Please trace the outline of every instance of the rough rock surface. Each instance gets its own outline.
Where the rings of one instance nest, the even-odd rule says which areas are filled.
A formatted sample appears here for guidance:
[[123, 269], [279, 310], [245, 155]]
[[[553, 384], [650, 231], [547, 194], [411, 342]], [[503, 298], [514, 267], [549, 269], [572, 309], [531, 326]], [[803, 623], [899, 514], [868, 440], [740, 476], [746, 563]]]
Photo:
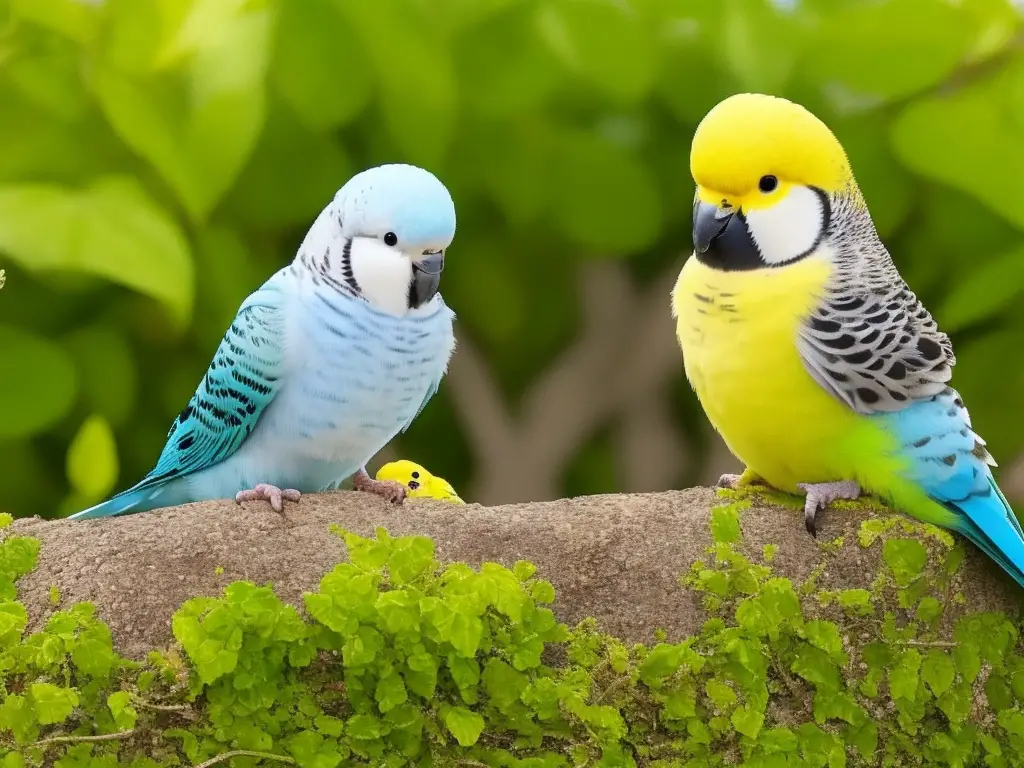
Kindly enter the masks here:
[[[700, 488], [655, 494], [609, 495], [495, 507], [412, 500], [397, 508], [368, 495], [347, 491], [304, 496], [299, 505], [287, 504], [283, 514], [274, 513], [266, 503], [205, 502], [125, 517], [91, 521], [18, 520], [12, 531], [42, 539], [39, 567], [19, 582], [19, 594], [28, 607], [33, 629], [53, 610], [48, 597], [51, 584], [59, 588], [63, 607], [85, 599], [96, 603], [98, 615], [110, 624], [119, 651], [135, 658], [172, 642], [169, 619], [182, 602], [196, 595], [218, 595], [227, 583], [239, 579], [272, 584], [282, 599], [302, 607], [301, 592], [315, 589], [322, 575], [346, 556], [343, 541], [327, 529], [331, 522], [366, 536], [382, 525], [394, 535], [417, 533], [433, 537], [440, 561], [497, 562], [510, 566], [518, 559], [530, 559], [557, 590], [556, 614], [569, 624], [594, 615], [603, 629], [629, 641], [649, 642], [659, 626], [675, 639], [695, 630], [704, 619], [697, 596], [679, 583], [679, 576], [704, 555], [710, 540], [709, 509], [721, 501], [712, 489]], [[745, 550], [758, 553], [767, 542], [779, 546], [773, 564], [778, 574], [801, 580], [824, 560], [828, 565], [818, 584], [825, 588], [868, 586], [877, 570], [879, 546], [866, 551], [855, 543], [858, 526], [870, 511], [833, 510], [820, 515], [818, 543], [806, 533], [801, 512], [756, 501], [741, 519]], [[971, 610], [1007, 610], [1015, 592], [1012, 583], [971, 546], [961, 584]], [[819, 545], [843, 534], [848, 544], [829, 555]]]

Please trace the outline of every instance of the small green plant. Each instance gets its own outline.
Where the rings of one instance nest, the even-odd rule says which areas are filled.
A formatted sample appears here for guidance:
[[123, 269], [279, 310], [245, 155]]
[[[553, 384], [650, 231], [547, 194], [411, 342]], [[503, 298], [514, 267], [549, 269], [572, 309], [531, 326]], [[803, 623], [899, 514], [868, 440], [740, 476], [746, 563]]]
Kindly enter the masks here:
[[183, 604], [171, 621], [177, 645], [136, 664], [113, 651], [109, 630], [85, 603], [54, 612], [40, 630], [26, 636], [27, 615], [15, 595], [17, 579], [34, 567], [39, 542], [11, 535], [0, 542], [0, 665], [4, 672], [0, 719], [0, 768], [160, 768], [167, 766], [433, 766], [698, 768], [732, 764], [768, 768], [787, 766], [903, 765], [1007, 768], [1024, 764], [1024, 665], [1016, 623], [1000, 614], [966, 614], [950, 627], [943, 614], [953, 600], [964, 549], [945, 532], [894, 516], [874, 517], [863, 523], [856, 545], [878, 554], [879, 569], [869, 585], [836, 590], [818, 589], [819, 568], [800, 585], [773, 572], [774, 547], [765, 547], [758, 562], [742, 551], [741, 518], [750, 501], [741, 497], [712, 510], [712, 547], [680, 580], [703, 596], [708, 617], [697, 634], [673, 643], [660, 633], [653, 644], [626, 644], [601, 632], [592, 618], [569, 630], [550, 610], [555, 590], [528, 563], [439, 566], [429, 538], [391, 536], [381, 528], [369, 539], [338, 529], [350, 554], [303, 597], [304, 613], [280, 600], [270, 586], [234, 581], [219, 598], [199, 597]]

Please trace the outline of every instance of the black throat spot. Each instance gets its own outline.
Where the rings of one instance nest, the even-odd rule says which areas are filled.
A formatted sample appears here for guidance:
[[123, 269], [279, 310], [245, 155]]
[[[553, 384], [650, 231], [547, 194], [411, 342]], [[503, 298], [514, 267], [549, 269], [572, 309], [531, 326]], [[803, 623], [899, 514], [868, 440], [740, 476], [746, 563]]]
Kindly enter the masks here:
[[361, 289], [354, 275], [351, 256], [352, 238], [346, 238], [342, 252], [342, 262], [341, 266], [343, 279], [348, 287], [358, 295], [361, 295]]

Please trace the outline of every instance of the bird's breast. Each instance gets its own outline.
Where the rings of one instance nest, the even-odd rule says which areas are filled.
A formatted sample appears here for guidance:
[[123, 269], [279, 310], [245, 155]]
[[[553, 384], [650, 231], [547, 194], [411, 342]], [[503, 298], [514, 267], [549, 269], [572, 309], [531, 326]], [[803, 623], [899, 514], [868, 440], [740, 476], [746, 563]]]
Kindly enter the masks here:
[[830, 272], [826, 261], [811, 258], [783, 268], [743, 271], [720, 271], [709, 268], [692, 257], [685, 264], [673, 292], [672, 299], [686, 374], [713, 426], [720, 432], [732, 451], [754, 471], [781, 488], [791, 487], [797, 482], [815, 482], [828, 470], [812, 455], [816, 448], [836, 441], [833, 430], [847, 424], [853, 414], [823, 390], [805, 370], [796, 344], [798, 325], [818, 300]]
[[316, 296], [304, 303], [289, 332], [289, 378], [282, 390], [278, 419], [302, 449], [326, 460], [349, 461], [352, 455], [374, 454], [415, 416], [432, 386], [443, 374], [454, 345], [451, 313], [442, 302], [435, 313], [414, 317], [398, 317], [374, 310], [362, 300], [336, 295]]

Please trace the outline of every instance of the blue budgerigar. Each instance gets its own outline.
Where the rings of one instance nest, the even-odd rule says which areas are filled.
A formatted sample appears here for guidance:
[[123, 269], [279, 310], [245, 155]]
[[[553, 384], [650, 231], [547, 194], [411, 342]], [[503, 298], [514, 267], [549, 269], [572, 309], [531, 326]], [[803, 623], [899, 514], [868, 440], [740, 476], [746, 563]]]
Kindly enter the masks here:
[[455, 236], [455, 208], [447, 188], [430, 172], [411, 165], [391, 164], [364, 170], [344, 185], [314, 222], [293, 260], [243, 302], [192, 399], [172, 424], [156, 467], [139, 483], [104, 502], [71, 517], [83, 519], [132, 513], [201, 500], [235, 497], [238, 502], [265, 499], [279, 512], [284, 500], [298, 501], [302, 493], [334, 488], [353, 475], [355, 488], [401, 503], [408, 490], [401, 483], [370, 479], [365, 463], [400, 432], [406, 430], [438, 388], [455, 346], [452, 313], [438, 292], [445, 252]]

